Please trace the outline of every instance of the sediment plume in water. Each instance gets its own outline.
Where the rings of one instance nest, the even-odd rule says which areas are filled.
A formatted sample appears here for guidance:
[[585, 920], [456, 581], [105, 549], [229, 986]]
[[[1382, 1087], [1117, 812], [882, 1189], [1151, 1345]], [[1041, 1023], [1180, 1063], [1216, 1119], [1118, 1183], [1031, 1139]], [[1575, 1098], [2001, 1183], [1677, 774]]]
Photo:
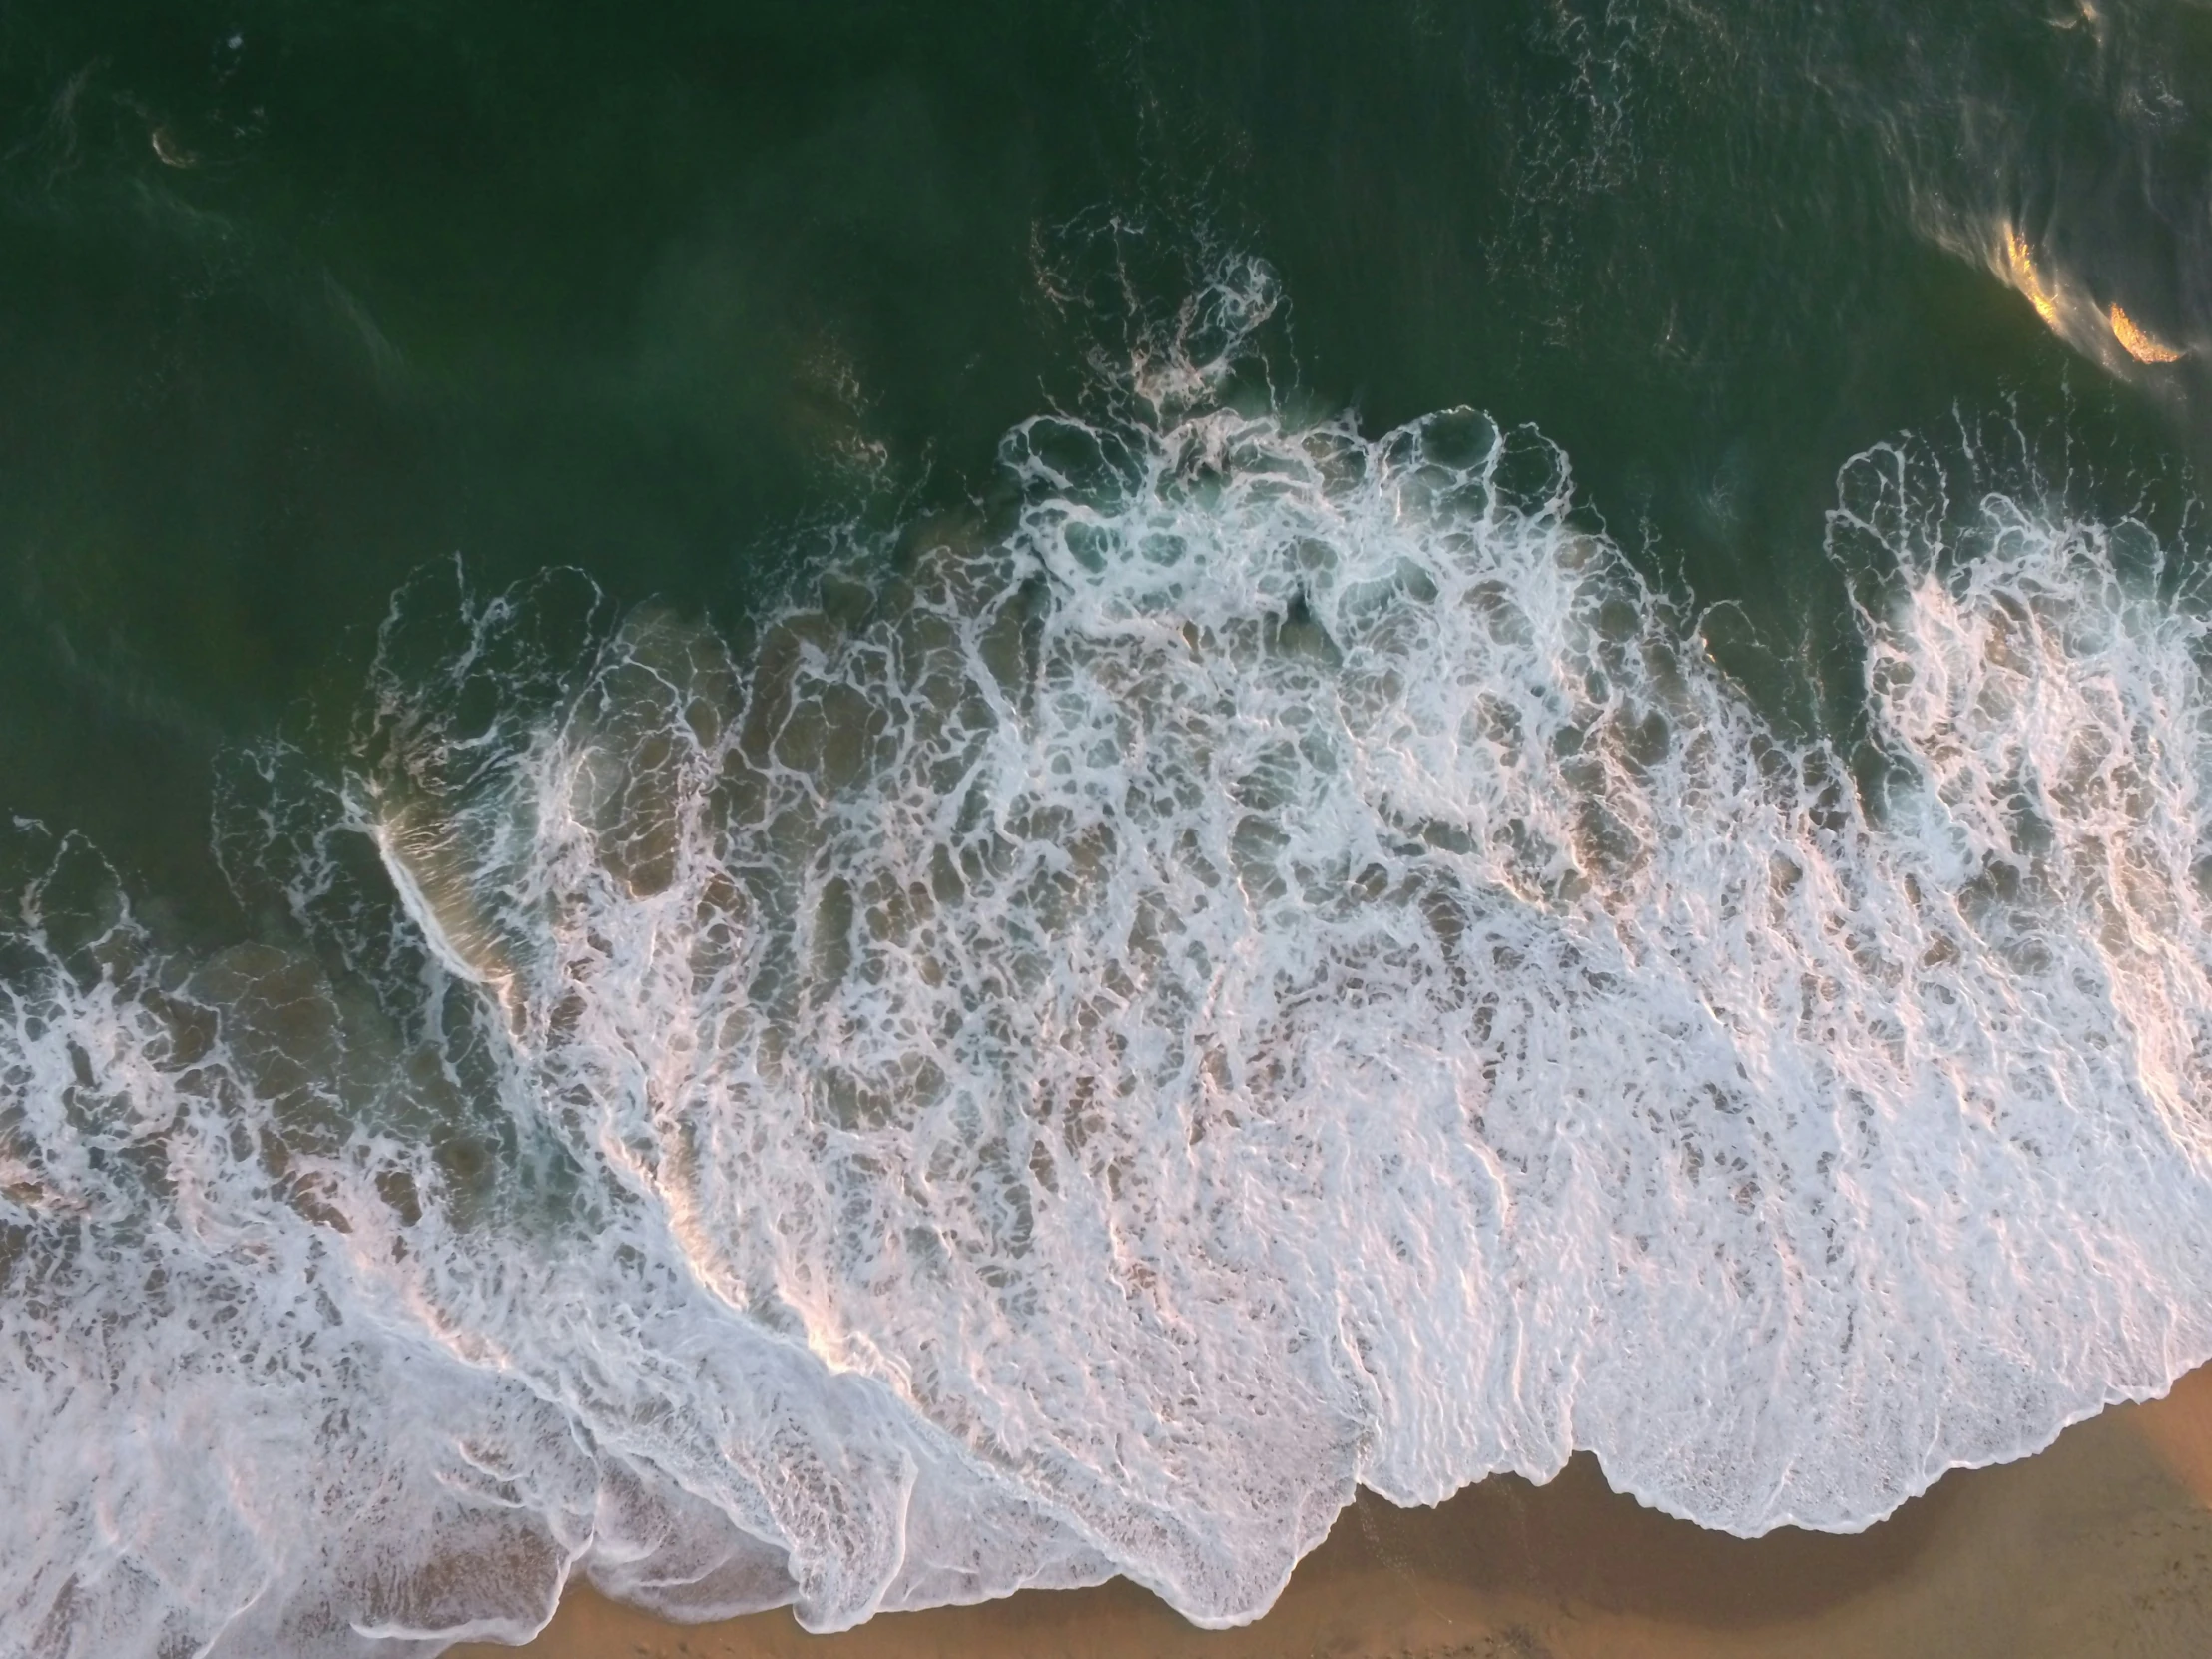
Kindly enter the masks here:
[[678, 1618], [792, 1603], [809, 1627], [1126, 1572], [1203, 1624], [1256, 1616], [1359, 1485], [1416, 1504], [1502, 1469], [1545, 1479], [1586, 1446], [1618, 1487], [1715, 1528], [1862, 1527], [1953, 1467], [2021, 1455], [2111, 1399], [2149, 1394], [2212, 1353], [2212, 1139], [2207, 1130], [2208, 630], [2147, 532], [1992, 493], [1961, 507], [1929, 450], [1884, 446], [1844, 466], [1828, 546], [1859, 594], [1870, 792], [1834, 744], [1776, 731], [1701, 648], [1695, 619], [1576, 518], [1562, 456], [1463, 410], [1383, 434], [1227, 405], [1217, 363], [1167, 359], [1109, 414], [1040, 416], [1006, 436], [1004, 516], [921, 524], [768, 620], [745, 652], [665, 611], [611, 621], [561, 576], [491, 600], [401, 595], [344, 770], [272, 745], [232, 769], [219, 847], [272, 937], [196, 959], [157, 950], [90, 849], [18, 827], [0, 987], [0, 1468], [13, 1509], [50, 1518], [0, 1545], [0, 1626], [24, 1655], [412, 1653], [536, 1628], [570, 1572]]

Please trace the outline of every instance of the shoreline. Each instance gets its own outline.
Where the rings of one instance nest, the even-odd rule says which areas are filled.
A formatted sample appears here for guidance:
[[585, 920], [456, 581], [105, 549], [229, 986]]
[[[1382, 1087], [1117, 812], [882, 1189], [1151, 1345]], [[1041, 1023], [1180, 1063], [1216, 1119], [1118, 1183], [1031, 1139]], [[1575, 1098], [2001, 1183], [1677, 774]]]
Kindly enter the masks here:
[[2212, 1365], [2185, 1376], [2161, 1401], [2114, 1406], [2065, 1430], [2048, 1449], [2014, 1462], [1952, 1472], [1884, 1521], [1856, 1534], [1782, 1530], [1749, 1540], [1703, 1530], [1612, 1491], [1586, 1452], [1546, 1487], [1503, 1475], [1467, 1488], [1432, 1510], [1399, 1510], [1363, 1491], [1262, 1620], [1233, 1630], [1201, 1631], [1126, 1579], [1079, 1591], [1025, 1591], [997, 1602], [881, 1615], [850, 1631], [821, 1637], [804, 1632], [784, 1609], [706, 1625], [670, 1625], [572, 1584], [548, 1629], [520, 1648], [469, 1642], [448, 1651], [463, 1659], [986, 1659], [1046, 1653], [1076, 1659], [1608, 1659], [1620, 1655], [1864, 1659], [1928, 1653], [1998, 1659], [2074, 1659], [2096, 1653], [2193, 1656], [2212, 1644]]

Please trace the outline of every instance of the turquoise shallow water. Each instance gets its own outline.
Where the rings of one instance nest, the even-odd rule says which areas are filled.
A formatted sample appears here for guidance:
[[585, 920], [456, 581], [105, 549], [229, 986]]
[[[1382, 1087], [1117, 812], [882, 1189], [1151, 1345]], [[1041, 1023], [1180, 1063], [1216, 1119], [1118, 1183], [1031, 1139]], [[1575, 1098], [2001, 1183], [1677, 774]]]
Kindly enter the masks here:
[[2008, 1456], [2208, 1356], [2212, 821], [2200, 493], [2212, 324], [2212, 12], [2197, 4], [780, 5], [27, 5], [0, 15], [0, 1654], [396, 1653], [533, 1628], [571, 1570], [666, 1612], [795, 1603], [812, 1624], [1127, 1571], [1205, 1622], [1254, 1617], [1359, 1481], [1410, 1502], [1592, 1447], [1620, 1486], [1716, 1527], [1862, 1526], [1954, 1464]]

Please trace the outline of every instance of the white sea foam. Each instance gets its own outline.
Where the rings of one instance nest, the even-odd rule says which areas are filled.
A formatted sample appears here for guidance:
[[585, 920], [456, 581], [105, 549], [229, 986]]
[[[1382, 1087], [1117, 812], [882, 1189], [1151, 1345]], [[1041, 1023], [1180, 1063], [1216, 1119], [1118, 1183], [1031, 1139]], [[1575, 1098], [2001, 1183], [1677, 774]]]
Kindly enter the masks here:
[[[793, 1602], [809, 1625], [1128, 1572], [1204, 1623], [1256, 1615], [1359, 1484], [1417, 1503], [1500, 1469], [1545, 1478], [1587, 1446], [1619, 1487], [1716, 1528], [1859, 1527], [1956, 1466], [2020, 1455], [2108, 1400], [2151, 1393], [2212, 1352], [2212, 1129], [2207, 1122], [2208, 630], [2138, 526], [2098, 527], [1996, 494], [1960, 509], [1926, 451], [1879, 448], [1845, 467], [1830, 546], [1860, 590], [1877, 812], [1833, 748], [1779, 737], [1608, 541], [1572, 523], [1563, 461], [1537, 440], [1450, 412], [1375, 439], [1210, 399], [1220, 364], [1166, 351], [1116, 416], [1038, 418], [1007, 437], [1008, 521], [912, 527], [896, 567], [774, 618], [745, 657], [663, 613], [561, 631], [547, 590], [463, 609], [449, 645], [420, 650], [420, 596], [401, 602], [346, 780], [273, 748], [233, 788], [222, 846], [243, 884], [278, 883], [312, 944], [160, 960], [75, 846], [32, 858], [0, 991], [0, 1650], [27, 1655], [386, 1653], [535, 1628], [569, 1570], [679, 1617]], [[1267, 295], [1228, 283], [1210, 298], [1233, 339]]]

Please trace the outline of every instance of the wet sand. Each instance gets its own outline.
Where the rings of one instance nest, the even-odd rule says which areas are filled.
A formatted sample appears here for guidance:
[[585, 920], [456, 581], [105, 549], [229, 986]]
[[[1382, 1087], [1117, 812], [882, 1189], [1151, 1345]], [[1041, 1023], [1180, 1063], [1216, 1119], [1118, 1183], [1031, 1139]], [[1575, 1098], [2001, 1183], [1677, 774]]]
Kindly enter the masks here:
[[1543, 1488], [1505, 1477], [1470, 1488], [1434, 1510], [1399, 1510], [1363, 1494], [1261, 1622], [1230, 1632], [1199, 1632], [1146, 1592], [1125, 1582], [1075, 1592], [1030, 1592], [983, 1606], [883, 1616], [850, 1633], [811, 1637], [783, 1611], [698, 1627], [664, 1625], [576, 1586], [548, 1630], [523, 1649], [470, 1645], [453, 1651], [473, 1659], [1006, 1659], [1037, 1654], [1095, 1659], [1866, 1659], [1932, 1655], [1997, 1659], [2196, 1658], [2212, 1651], [2212, 1366], [2186, 1377], [2165, 1401], [2116, 1408], [2070, 1429], [2042, 1455], [1994, 1468], [1954, 1472], [1883, 1524], [1848, 1537], [1785, 1530], [1754, 1541], [1705, 1532], [1611, 1492], [1587, 1455]]

